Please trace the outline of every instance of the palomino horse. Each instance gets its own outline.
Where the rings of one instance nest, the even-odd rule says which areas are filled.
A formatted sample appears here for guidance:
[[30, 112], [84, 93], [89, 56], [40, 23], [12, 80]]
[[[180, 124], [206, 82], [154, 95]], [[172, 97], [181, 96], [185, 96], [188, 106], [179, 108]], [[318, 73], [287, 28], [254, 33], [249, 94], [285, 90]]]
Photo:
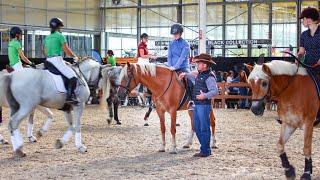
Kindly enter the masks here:
[[[55, 83], [52, 81], [52, 77], [47, 72], [40, 70], [29, 68], [25, 68], [25, 69], [8, 74], [0, 74], [0, 83], [1, 87], [0, 98], [0, 105], [7, 103], [10, 105], [11, 115], [9, 125], [9, 130], [11, 134], [11, 138], [13, 149], [16, 155], [23, 157], [26, 154], [22, 151], [23, 143], [19, 130], [19, 126], [22, 120], [35, 108], [39, 105], [50, 108], [59, 109], [63, 108], [65, 104], [66, 94], [58, 92], [55, 87]], [[77, 66], [71, 66], [78, 75], [79, 81], [77, 84], [76, 94], [79, 100], [79, 104], [73, 105], [73, 109], [76, 121], [76, 125], [74, 129], [73, 124], [73, 115], [71, 109], [65, 111], [65, 117], [69, 125], [69, 127], [62, 138], [56, 141], [56, 148], [62, 148], [64, 144], [68, 141], [73, 133], [75, 134], [75, 144], [78, 150], [83, 153], [87, 151], [87, 148], [82, 144], [81, 135], [81, 118], [85, 103], [89, 97], [89, 89], [87, 84], [83, 77], [82, 73]]]
[[304, 133], [304, 145], [303, 150], [305, 157], [305, 168], [301, 179], [311, 179], [312, 170], [311, 149], [313, 129], [313, 123], [316, 118], [317, 112], [319, 109], [319, 101], [316, 89], [313, 81], [304, 68], [300, 67], [300, 68], [295, 64], [283, 61], [273, 61], [269, 63], [257, 64], [254, 67], [247, 65], [247, 67], [251, 72], [248, 79], [248, 83], [251, 85], [252, 91], [252, 105], [251, 110], [254, 114], [259, 116], [263, 115], [266, 97], [277, 100], [278, 104], [278, 114], [282, 122], [280, 136], [277, 146], [282, 163], [287, 178], [294, 179], [295, 177], [295, 169], [289, 162], [284, 149], [285, 144], [297, 128], [303, 129]]
[[[123, 95], [127, 94], [133, 89], [140, 83], [147, 87], [152, 93], [152, 98], [155, 103], [157, 113], [160, 119], [162, 142], [161, 147], [159, 151], [164, 153], [166, 144], [165, 139], [165, 133], [166, 129], [165, 124], [165, 112], [169, 112], [171, 119], [171, 127], [172, 143], [170, 153], [177, 153], [176, 144], [176, 118], [178, 110], [187, 110], [188, 106], [188, 100], [186, 101], [179, 107], [180, 101], [181, 103], [185, 92], [185, 88], [183, 84], [180, 80], [175, 72], [166, 67], [158, 65], [152, 64], [128, 64], [122, 69], [120, 77], [121, 81], [121, 88], [119, 88], [119, 93]], [[188, 141], [184, 147], [185, 148], [189, 148], [193, 140], [194, 130], [192, 116], [192, 111], [189, 111], [189, 115], [191, 119], [191, 129]], [[214, 136], [215, 126], [215, 118], [213, 113], [211, 114], [212, 138], [213, 146], [215, 146], [215, 140]]]

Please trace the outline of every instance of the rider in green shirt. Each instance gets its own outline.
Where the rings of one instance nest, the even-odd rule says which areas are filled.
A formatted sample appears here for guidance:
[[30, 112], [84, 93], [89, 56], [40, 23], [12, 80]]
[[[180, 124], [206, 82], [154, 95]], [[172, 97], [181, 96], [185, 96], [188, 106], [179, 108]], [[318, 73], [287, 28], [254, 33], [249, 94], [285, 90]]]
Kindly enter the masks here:
[[114, 56], [114, 54], [112, 50], [109, 50], [107, 51], [108, 57], [107, 63], [111, 64], [111, 66], [116, 66], [116, 60]]
[[66, 102], [69, 103], [75, 104], [79, 102], [75, 95], [74, 91], [76, 87], [78, 79], [77, 78], [76, 74], [72, 69], [72, 68], [67, 65], [63, 59], [62, 56], [63, 51], [69, 56], [73, 57], [74, 61], [78, 61], [78, 58], [72, 51], [69, 47], [67, 43], [66, 38], [61, 34], [60, 29], [64, 26], [62, 20], [58, 18], [52, 18], [50, 21], [51, 34], [45, 38], [45, 53], [47, 57], [47, 62], [49, 62], [59, 70], [68, 80], [67, 93], [67, 97]]
[[22, 36], [22, 30], [18, 27], [12, 27], [10, 31], [10, 34], [11, 40], [8, 46], [8, 50], [9, 64], [14, 70], [21, 70], [23, 67], [19, 57], [26, 63], [33, 67], [35, 67], [34, 63], [31, 62], [24, 54], [22, 50], [22, 46], [20, 40], [21, 42]]

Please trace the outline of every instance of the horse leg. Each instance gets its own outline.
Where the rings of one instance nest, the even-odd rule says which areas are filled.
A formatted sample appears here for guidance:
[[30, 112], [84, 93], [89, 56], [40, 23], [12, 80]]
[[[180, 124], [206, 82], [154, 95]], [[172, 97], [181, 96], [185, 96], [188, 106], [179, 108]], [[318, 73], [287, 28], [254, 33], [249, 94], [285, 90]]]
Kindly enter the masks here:
[[[34, 108], [29, 105], [25, 105], [25, 106], [20, 105], [20, 108], [12, 115], [11, 116], [8, 128], [11, 134], [11, 138], [14, 154], [20, 157], [23, 157], [27, 155], [22, 151], [23, 145], [23, 140], [20, 134], [19, 130], [19, 126], [21, 122]], [[13, 110], [16, 107], [9, 106], [12, 107]]]
[[74, 110], [75, 116], [75, 121], [76, 119], [75, 128], [75, 144], [79, 152], [84, 153], [88, 152], [87, 151], [87, 147], [86, 147], [82, 144], [81, 135], [81, 118], [85, 104], [84, 106], [84, 103], [79, 103], [79, 105], [75, 106], [75, 112]]
[[69, 140], [72, 134], [74, 129], [73, 126], [73, 118], [72, 113], [71, 111], [67, 111], [65, 112], [64, 113], [65, 119], [67, 122], [69, 126], [67, 131], [64, 133], [63, 137], [57, 140], [55, 146], [56, 149], [58, 149], [62, 148], [65, 143]]
[[149, 106], [148, 110], [145, 115], [144, 118], [145, 122], [144, 126], [149, 126], [148, 121], [148, 119], [152, 111], [152, 104], [149, 104]]
[[211, 144], [211, 148], [215, 149], [219, 148], [216, 146], [216, 140], [215, 135], [216, 133], [215, 128], [216, 124], [216, 120], [213, 110], [212, 110], [210, 114], [210, 120], [212, 133], [211, 137], [212, 136]]
[[284, 146], [288, 140], [291, 135], [293, 134], [296, 129], [295, 127], [290, 126], [285, 123], [284, 122], [281, 126], [281, 131], [279, 139], [277, 146], [280, 157], [282, 163], [282, 167], [285, 169], [285, 174], [288, 179], [295, 179], [295, 175], [296, 176], [294, 167], [289, 163], [287, 156], [284, 150]]
[[37, 108], [36, 109], [43, 113], [43, 114], [47, 116], [47, 119], [41, 128], [37, 133], [37, 136], [38, 138], [43, 136], [48, 130], [50, 125], [53, 121], [53, 113], [50, 111], [51, 110], [42, 106], [37, 106]]
[[161, 110], [159, 109], [161, 108], [157, 108], [156, 110], [160, 120], [160, 126], [161, 130], [162, 142], [161, 146], [159, 150], [159, 152], [165, 152], [165, 148], [166, 144], [165, 139], [165, 133], [166, 129], [165, 124], [165, 111]]
[[171, 147], [170, 154], [177, 154], [177, 150], [176, 146], [177, 148], [176, 141], [176, 121], [177, 113], [178, 112], [174, 111], [170, 113], [171, 121], [171, 136], [172, 134], [171, 143]]
[[109, 125], [111, 123], [114, 116], [113, 113], [112, 104], [112, 100], [111, 95], [107, 100], [108, 109], [109, 113], [109, 119], [108, 117], [107, 121]]
[[304, 128], [304, 147], [303, 149], [305, 157], [305, 167], [303, 175], [302, 174], [301, 179], [307, 180], [311, 180], [312, 168], [312, 161], [311, 157], [312, 145], [313, 124], [313, 119], [309, 119], [311, 120], [306, 121]]
[[182, 147], [185, 148], [190, 148], [190, 146], [191, 146], [193, 142], [194, 132], [194, 125], [193, 112], [192, 110], [188, 110], [188, 114], [190, 118], [191, 128], [189, 134], [187, 143]]
[[33, 110], [30, 114], [29, 116], [27, 128], [27, 137], [30, 143], [38, 142], [37, 141], [36, 137], [33, 136], [33, 122], [35, 110]]
[[118, 113], [119, 101], [118, 99], [114, 99], [113, 102], [113, 107], [114, 105], [113, 111], [114, 109], [114, 118], [117, 123], [115, 124], [120, 125], [121, 125], [121, 123], [118, 117]]

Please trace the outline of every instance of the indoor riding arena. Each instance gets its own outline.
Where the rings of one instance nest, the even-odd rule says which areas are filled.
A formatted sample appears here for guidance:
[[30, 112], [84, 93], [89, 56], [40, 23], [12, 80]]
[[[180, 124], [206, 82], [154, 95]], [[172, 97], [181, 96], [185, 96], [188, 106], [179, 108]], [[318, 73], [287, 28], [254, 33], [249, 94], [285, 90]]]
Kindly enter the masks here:
[[320, 103], [320, 75], [320, 0], [54, 0], [0, 0], [0, 179], [223, 179], [320, 179]]

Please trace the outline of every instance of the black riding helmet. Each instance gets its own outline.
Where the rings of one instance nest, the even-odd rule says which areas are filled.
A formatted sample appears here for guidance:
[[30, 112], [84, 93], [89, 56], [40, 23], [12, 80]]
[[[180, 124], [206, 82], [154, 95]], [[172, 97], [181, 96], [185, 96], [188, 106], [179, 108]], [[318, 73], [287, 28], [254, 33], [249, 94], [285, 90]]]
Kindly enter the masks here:
[[149, 37], [147, 33], [142, 33], [144, 34], [141, 34], [140, 38], [143, 39], [144, 38], [148, 38]]
[[112, 50], [108, 50], [107, 53], [109, 56], [113, 56], [114, 54]]
[[319, 12], [316, 8], [310, 7], [306, 8], [302, 11], [302, 12], [299, 18], [300, 19], [306, 18], [310, 18], [314, 21], [318, 21], [320, 20], [319, 17]]
[[22, 34], [22, 30], [18, 27], [12, 27], [10, 30], [10, 37], [12, 38], [16, 38], [17, 33], [18, 34]]
[[174, 24], [171, 26], [171, 30], [170, 33], [174, 35], [175, 34], [182, 34], [183, 32], [183, 26], [180, 24]]
[[63, 21], [59, 18], [53, 18], [51, 19], [49, 24], [50, 28], [55, 30], [60, 27], [63, 27], [64, 26]]

